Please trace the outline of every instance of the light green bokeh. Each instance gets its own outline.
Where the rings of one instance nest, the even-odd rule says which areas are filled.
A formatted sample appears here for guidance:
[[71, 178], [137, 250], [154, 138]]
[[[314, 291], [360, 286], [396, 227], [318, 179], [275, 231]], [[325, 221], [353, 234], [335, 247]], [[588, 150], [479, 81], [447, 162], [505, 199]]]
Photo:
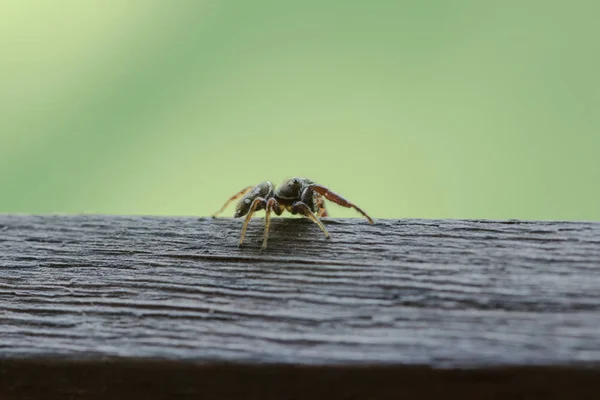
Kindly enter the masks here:
[[[600, 112], [600, 29], [597, 2], [388, 1], [122, 1], [1, 1], [0, 7], [0, 212], [209, 215], [239, 188], [268, 179], [278, 183], [286, 177], [305, 176], [326, 185], [359, 204], [375, 217], [572, 219], [600, 220]], [[356, 216], [352, 211], [331, 206], [331, 216]]]

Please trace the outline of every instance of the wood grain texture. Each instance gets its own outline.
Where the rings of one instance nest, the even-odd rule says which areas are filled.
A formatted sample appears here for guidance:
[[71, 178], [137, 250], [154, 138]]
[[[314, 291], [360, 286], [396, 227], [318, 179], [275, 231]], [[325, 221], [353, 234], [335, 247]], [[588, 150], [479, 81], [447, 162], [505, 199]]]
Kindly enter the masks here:
[[0, 357], [7, 377], [7, 365], [43, 359], [84, 362], [105, 360], [167, 360], [204, 366], [223, 362], [243, 365], [284, 364], [309, 367], [424, 366], [428, 368], [499, 368], [521, 366], [583, 367], [598, 371], [600, 360], [600, 223], [566, 222], [431, 220], [377, 220], [374, 226], [360, 220], [328, 220], [326, 224], [333, 238], [326, 241], [316, 226], [302, 219], [274, 219], [268, 249], [260, 253], [263, 219], [252, 220], [245, 248], [237, 248], [242, 221], [230, 219], [90, 216], [28, 216], [0, 215]]

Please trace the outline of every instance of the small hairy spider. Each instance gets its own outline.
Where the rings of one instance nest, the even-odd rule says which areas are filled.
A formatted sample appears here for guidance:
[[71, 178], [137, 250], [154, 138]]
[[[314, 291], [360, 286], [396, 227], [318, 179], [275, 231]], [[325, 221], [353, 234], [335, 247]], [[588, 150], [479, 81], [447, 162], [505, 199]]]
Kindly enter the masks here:
[[271, 211], [278, 215], [282, 214], [285, 209], [292, 214], [301, 214], [312, 220], [324, 233], [327, 239], [331, 237], [319, 218], [328, 216], [324, 200], [324, 198], [344, 207], [353, 208], [363, 215], [372, 225], [373, 221], [362, 209], [325, 187], [305, 178], [293, 178], [283, 182], [277, 190], [270, 181], [263, 182], [255, 186], [248, 186], [230, 198], [221, 209], [212, 216], [215, 217], [224, 211], [230, 203], [241, 197], [237, 205], [234, 217], [238, 218], [246, 215], [239, 242], [240, 247], [243, 243], [248, 224], [254, 212], [264, 209], [266, 211], [265, 228], [262, 249], [266, 249], [270, 224], [270, 215]]

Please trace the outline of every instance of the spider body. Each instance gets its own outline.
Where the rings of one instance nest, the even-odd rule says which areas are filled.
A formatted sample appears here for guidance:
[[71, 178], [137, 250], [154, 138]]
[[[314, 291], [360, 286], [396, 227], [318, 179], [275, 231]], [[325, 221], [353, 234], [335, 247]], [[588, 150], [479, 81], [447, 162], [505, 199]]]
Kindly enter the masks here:
[[331, 237], [319, 218], [328, 216], [324, 200], [326, 199], [345, 207], [355, 209], [369, 220], [372, 225], [373, 221], [362, 209], [325, 187], [305, 178], [293, 178], [283, 182], [277, 190], [271, 182], [266, 181], [254, 186], [247, 187], [231, 197], [219, 211], [212, 216], [215, 217], [219, 214], [232, 202], [241, 197], [236, 207], [234, 218], [246, 216], [239, 243], [240, 247], [243, 242], [249, 221], [255, 212], [264, 209], [266, 213], [266, 219], [264, 237], [262, 249], [267, 247], [268, 234], [270, 225], [270, 212], [280, 215], [285, 211], [295, 214], [300, 214], [314, 221], [324, 233], [327, 238]]

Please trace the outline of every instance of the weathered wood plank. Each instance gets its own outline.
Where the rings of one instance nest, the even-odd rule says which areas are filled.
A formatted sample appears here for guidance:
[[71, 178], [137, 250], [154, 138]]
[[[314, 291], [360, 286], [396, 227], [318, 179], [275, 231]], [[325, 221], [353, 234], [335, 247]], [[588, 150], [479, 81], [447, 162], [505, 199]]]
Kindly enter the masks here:
[[532, 366], [576, 367], [600, 365], [600, 223], [582, 222], [474, 221], [452, 220], [378, 220], [374, 226], [359, 220], [328, 220], [327, 225], [333, 240], [326, 241], [317, 227], [301, 219], [275, 219], [267, 252], [259, 252], [263, 219], [252, 220], [246, 248], [237, 248], [241, 221], [229, 219], [86, 216], [25, 216], [0, 215], [0, 358], [5, 366], [42, 359], [70, 361], [119, 360], [162, 360], [209, 365], [215, 362], [232, 362], [238, 365], [289, 364], [296, 366], [419, 366], [453, 368]]
[[449, 221], [380, 221], [373, 226], [357, 221], [331, 221], [327, 224], [334, 238], [327, 242], [313, 225], [301, 220], [275, 220], [269, 250], [259, 253], [262, 220], [252, 221], [248, 248], [237, 249], [240, 221], [184, 218], [64, 217], [1, 216], [0, 299], [4, 309], [0, 326], [2, 354], [61, 354], [78, 357], [94, 353], [118, 356], [152, 356], [229, 361], [247, 360], [301, 363], [363, 362], [422, 363], [431, 365], [582, 362], [600, 360], [600, 223], [584, 223]]

